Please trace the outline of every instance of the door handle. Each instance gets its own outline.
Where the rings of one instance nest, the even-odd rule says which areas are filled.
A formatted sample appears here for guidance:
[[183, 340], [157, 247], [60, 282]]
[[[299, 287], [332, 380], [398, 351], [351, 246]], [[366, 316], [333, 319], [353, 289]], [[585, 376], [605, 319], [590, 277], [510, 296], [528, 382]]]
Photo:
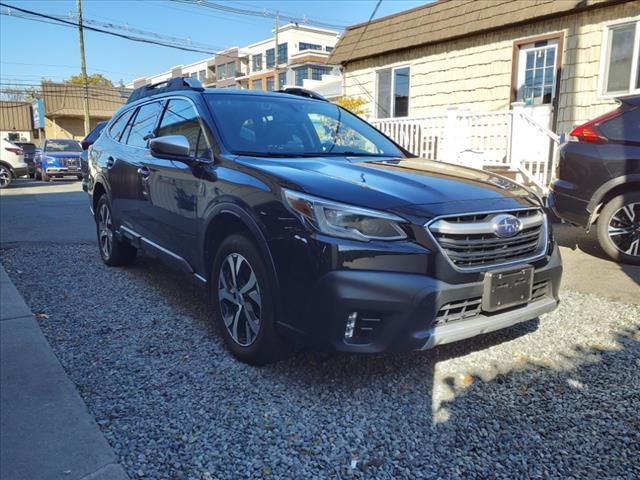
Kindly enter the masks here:
[[151, 172], [150, 171], [146, 166], [142, 166], [137, 169], [138, 174], [139, 174], [143, 181], [149, 180], [148, 179]]
[[108, 157], [106, 164], [107, 169], [111, 169], [114, 165], [115, 163], [115, 159], [112, 157]]

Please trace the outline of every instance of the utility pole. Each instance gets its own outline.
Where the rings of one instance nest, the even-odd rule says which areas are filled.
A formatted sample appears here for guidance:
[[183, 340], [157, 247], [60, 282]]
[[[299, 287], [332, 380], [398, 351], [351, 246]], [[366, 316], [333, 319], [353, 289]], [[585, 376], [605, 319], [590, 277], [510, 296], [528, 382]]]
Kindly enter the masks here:
[[278, 67], [279, 63], [278, 52], [278, 39], [279, 21], [279, 17], [278, 12], [276, 12], [275, 19], [275, 69], [274, 90], [280, 90]]
[[80, 53], [81, 57], [81, 71], [83, 90], [84, 127], [85, 136], [89, 134], [90, 130], [90, 120], [88, 90], [88, 80], [86, 68], [86, 64], [84, 42], [83, 28], [82, 7], [81, 0], [77, 0], [78, 21]]

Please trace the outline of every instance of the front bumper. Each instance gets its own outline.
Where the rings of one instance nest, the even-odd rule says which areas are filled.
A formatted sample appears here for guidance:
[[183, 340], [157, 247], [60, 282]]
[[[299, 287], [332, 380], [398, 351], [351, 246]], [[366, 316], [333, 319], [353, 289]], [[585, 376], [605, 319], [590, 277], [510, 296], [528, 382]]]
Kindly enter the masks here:
[[79, 168], [75, 169], [70, 169], [67, 167], [49, 167], [45, 169], [47, 175], [54, 176], [75, 176], [82, 175], [82, 171]]
[[[473, 315], [452, 320], [442, 314], [448, 306], [474, 302], [483, 297], [484, 281], [460, 284], [450, 284], [437, 279], [421, 275], [387, 272], [338, 270], [328, 273], [321, 278], [307, 307], [305, 316], [309, 323], [309, 338], [312, 344], [331, 347], [341, 351], [368, 353], [420, 350], [464, 339], [510, 326], [516, 323], [533, 319], [556, 308], [562, 271], [562, 265], [559, 250], [555, 247], [546, 264], [535, 270], [533, 283], [544, 288], [544, 295], [538, 295], [528, 304], [491, 314], [476, 310]], [[345, 339], [345, 331], [349, 315], [357, 311], [357, 318], [352, 339]]]

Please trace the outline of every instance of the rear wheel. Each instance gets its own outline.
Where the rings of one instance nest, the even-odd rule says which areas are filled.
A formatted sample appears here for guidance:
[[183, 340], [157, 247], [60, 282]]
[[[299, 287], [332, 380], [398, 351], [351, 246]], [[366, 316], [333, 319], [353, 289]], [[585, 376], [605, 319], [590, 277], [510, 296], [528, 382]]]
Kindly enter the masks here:
[[276, 360], [282, 352], [281, 343], [275, 328], [275, 300], [266, 265], [257, 249], [249, 239], [242, 235], [234, 234], [225, 239], [219, 248], [212, 267], [210, 286], [214, 304], [214, 308], [228, 348], [241, 361], [255, 365], [265, 364]]
[[598, 219], [597, 228], [598, 240], [604, 251], [613, 259], [622, 263], [640, 265], [640, 193], [625, 193], [610, 200], [603, 208]]
[[0, 188], [5, 188], [9, 186], [12, 180], [12, 175], [10, 170], [7, 166], [3, 165], [0, 164]]
[[98, 201], [96, 212], [96, 223], [99, 249], [102, 259], [107, 266], [118, 266], [131, 265], [136, 259], [137, 249], [125, 241], [119, 239], [116, 235], [111, 206], [107, 196], [103, 194]]

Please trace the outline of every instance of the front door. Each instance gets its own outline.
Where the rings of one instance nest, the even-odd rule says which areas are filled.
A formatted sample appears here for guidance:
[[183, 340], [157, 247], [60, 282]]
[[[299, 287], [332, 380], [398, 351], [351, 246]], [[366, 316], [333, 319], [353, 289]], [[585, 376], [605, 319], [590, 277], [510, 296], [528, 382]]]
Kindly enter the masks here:
[[552, 128], [553, 114], [554, 105], [556, 105], [556, 79], [559, 48], [559, 43], [557, 39], [533, 42], [519, 46], [518, 55], [517, 90], [517, 101], [524, 103], [524, 112], [535, 120], [541, 125], [548, 128]]
[[206, 185], [203, 166], [199, 161], [211, 161], [211, 152], [200, 123], [198, 114], [194, 106], [190, 101], [180, 98], [171, 98], [167, 104], [155, 137], [178, 135], [186, 137], [190, 145], [191, 162], [186, 162], [169, 159], [157, 159], [148, 154], [142, 166], [148, 176], [146, 183], [148, 190], [148, 197], [151, 204], [148, 210], [151, 217], [150, 228], [154, 241], [194, 265], [197, 259], [199, 231]]

